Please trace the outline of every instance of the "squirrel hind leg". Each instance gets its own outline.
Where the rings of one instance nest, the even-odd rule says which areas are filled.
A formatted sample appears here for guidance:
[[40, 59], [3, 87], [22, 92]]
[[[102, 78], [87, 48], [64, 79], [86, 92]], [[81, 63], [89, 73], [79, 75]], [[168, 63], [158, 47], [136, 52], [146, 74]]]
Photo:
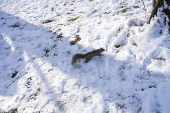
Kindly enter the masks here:
[[91, 59], [92, 58], [86, 58], [85, 63], [88, 63]]

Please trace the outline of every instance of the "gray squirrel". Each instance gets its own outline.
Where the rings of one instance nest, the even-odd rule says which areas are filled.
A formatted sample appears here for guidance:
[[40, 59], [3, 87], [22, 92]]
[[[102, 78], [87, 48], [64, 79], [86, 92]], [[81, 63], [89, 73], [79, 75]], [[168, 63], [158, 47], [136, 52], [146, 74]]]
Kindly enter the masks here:
[[94, 50], [85, 54], [75, 54], [72, 59], [72, 64], [75, 64], [78, 59], [85, 59], [85, 63], [88, 63], [91, 59], [92, 58], [96, 56], [101, 56], [102, 54], [101, 53], [106, 50], [102, 48], [99, 49], [95, 50]]

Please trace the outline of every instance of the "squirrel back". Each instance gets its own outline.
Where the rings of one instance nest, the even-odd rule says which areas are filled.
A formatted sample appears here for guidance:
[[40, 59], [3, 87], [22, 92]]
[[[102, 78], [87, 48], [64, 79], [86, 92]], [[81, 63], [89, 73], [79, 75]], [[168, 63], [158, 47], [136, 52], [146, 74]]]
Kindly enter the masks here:
[[85, 54], [75, 54], [72, 59], [72, 64], [77, 63], [75, 62], [79, 59], [85, 59], [85, 63], [89, 62], [91, 59], [92, 58], [96, 56], [101, 56], [101, 53], [106, 50], [102, 48], [98, 49], [87, 53]]

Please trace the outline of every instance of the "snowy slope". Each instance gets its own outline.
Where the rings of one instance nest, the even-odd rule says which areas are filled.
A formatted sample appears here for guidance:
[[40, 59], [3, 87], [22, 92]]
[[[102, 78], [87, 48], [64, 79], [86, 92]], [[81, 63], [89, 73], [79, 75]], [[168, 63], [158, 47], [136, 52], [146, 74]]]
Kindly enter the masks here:
[[[152, 8], [152, 0], [145, 0], [144, 3], [147, 10], [145, 13], [143, 2], [136, 0], [47, 0], [1, 0], [0, 3], [0, 89], [0, 112], [7, 112], [11, 110], [16, 110], [20, 113], [36, 113], [40, 112], [51, 113], [115, 113], [127, 112], [132, 113], [168, 113], [170, 110], [169, 106], [170, 102], [170, 44], [170, 35], [168, 32], [168, 24], [165, 25], [164, 20], [165, 15], [159, 12], [157, 17], [148, 24], [147, 24]], [[93, 58], [90, 62], [86, 63], [81, 62], [71, 66], [72, 56], [77, 53], [85, 53], [101, 47], [106, 50], [103, 56]], [[76, 35], [82, 39], [74, 45], [69, 44], [75, 39]], [[43, 23], [49, 20], [49, 23]]]

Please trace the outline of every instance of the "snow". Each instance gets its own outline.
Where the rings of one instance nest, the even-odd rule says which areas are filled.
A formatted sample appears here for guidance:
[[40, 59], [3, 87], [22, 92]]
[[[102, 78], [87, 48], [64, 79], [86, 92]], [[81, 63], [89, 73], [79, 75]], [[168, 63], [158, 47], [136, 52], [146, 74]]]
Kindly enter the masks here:
[[[152, 0], [145, 0], [146, 15], [142, 1], [134, 0], [55, 0], [1, 0], [0, 3], [0, 89], [0, 112], [8, 112], [16, 109], [20, 113], [36, 113], [40, 112], [51, 113], [102, 113], [119, 113], [123, 112], [136, 113], [151, 113], [155, 112], [168, 113], [170, 110], [169, 106], [170, 102], [170, 48], [170, 38], [168, 24], [164, 25], [164, 17], [167, 17], [163, 13], [159, 12], [159, 16], [152, 19], [150, 24], [147, 24], [152, 8]], [[95, 57], [88, 63], [83, 63], [83, 60], [74, 65], [70, 65], [73, 55], [80, 53], [84, 54], [100, 47], [104, 48], [103, 56]], [[74, 40], [76, 35], [80, 36], [81, 40], [74, 45], [69, 44]], [[43, 24], [46, 20], [51, 20], [52, 22]], [[57, 36], [62, 33], [62, 37], [57, 39]], [[76, 19], [73, 21], [67, 21], [72, 19]], [[117, 44], [121, 47], [116, 48]]]

